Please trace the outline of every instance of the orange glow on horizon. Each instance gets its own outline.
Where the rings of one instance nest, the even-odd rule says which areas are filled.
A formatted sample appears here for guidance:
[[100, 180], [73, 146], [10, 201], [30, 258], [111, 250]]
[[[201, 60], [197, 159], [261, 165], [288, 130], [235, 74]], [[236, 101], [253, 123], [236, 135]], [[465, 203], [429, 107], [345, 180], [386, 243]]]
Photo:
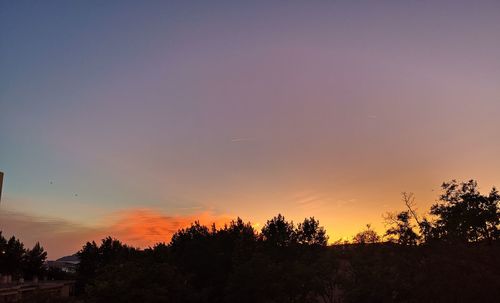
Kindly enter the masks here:
[[152, 209], [133, 209], [116, 213], [113, 224], [104, 230], [111, 236], [114, 237], [127, 244], [138, 247], [143, 248], [151, 246], [155, 244], [164, 242], [168, 243], [174, 233], [180, 229], [188, 227], [197, 220], [203, 225], [210, 226], [215, 223], [216, 227], [221, 227], [225, 224], [231, 221], [232, 217], [224, 215], [217, 216], [208, 211], [187, 216], [168, 216]]

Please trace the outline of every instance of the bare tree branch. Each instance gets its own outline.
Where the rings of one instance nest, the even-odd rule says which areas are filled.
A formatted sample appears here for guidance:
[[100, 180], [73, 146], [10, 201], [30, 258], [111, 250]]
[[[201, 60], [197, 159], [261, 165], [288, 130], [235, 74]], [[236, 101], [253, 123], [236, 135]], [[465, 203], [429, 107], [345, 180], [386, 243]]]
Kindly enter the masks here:
[[413, 193], [403, 192], [402, 194], [402, 198], [409, 211], [412, 215], [415, 220], [420, 227], [420, 221], [416, 212], [415, 203], [415, 196]]

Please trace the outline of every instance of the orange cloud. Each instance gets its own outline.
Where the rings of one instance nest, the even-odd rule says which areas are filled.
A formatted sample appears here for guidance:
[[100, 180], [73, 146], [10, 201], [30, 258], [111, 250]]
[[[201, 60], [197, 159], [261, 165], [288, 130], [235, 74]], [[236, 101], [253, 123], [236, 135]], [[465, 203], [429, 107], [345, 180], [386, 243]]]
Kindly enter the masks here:
[[218, 227], [223, 225], [231, 220], [230, 216], [224, 215], [217, 215], [208, 211], [186, 216], [168, 216], [158, 211], [150, 209], [132, 209], [119, 212], [106, 217], [104, 222], [98, 226], [88, 226], [58, 218], [49, 218], [5, 209], [0, 212], [0, 230], [6, 238], [14, 235], [30, 247], [36, 242], [40, 242], [47, 252], [50, 259], [54, 259], [78, 252], [87, 241], [95, 241], [99, 243], [101, 239], [107, 236], [112, 236], [127, 244], [137, 247], [145, 248], [159, 242], [169, 242], [172, 236], [178, 229], [188, 227], [194, 220], [199, 220], [201, 224], [210, 225], [214, 222]]
[[187, 216], [169, 216], [165, 215], [160, 212], [150, 209], [133, 209], [120, 212], [114, 215], [114, 222], [107, 230], [109, 235], [115, 237], [128, 244], [144, 248], [160, 242], [169, 242], [173, 234], [180, 229], [187, 227], [197, 219], [200, 223], [208, 226], [214, 223], [218, 226], [222, 226], [232, 219], [228, 216], [217, 216], [210, 212], [203, 212], [198, 214]]

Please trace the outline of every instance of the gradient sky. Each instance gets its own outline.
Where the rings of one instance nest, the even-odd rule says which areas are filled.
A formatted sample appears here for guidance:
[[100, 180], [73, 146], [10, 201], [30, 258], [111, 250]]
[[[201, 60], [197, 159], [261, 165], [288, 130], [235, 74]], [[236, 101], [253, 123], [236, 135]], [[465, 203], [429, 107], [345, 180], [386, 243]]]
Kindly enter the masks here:
[[295, 222], [313, 214], [326, 227], [332, 240], [350, 237], [368, 223], [383, 231], [382, 214], [404, 208], [399, 196], [402, 191], [414, 192], [422, 213], [437, 199], [441, 182], [452, 179], [477, 179], [483, 191], [500, 184], [500, 1], [45, 1], [0, 1], [0, 170], [5, 171], [4, 192], [0, 209], [0, 227], [7, 236], [14, 234], [30, 245], [39, 239], [53, 258], [74, 252], [86, 241], [110, 234], [142, 248], [156, 241], [168, 241], [172, 232], [196, 219], [221, 223], [238, 215], [260, 227], [267, 219], [280, 212]]

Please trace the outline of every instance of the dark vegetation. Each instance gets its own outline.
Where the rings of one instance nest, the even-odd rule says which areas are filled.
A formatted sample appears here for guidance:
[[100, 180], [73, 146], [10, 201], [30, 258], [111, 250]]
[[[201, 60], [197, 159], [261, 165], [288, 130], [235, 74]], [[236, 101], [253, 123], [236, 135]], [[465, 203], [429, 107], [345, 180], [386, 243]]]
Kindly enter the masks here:
[[21, 241], [13, 236], [11, 238], [7, 239], [3, 236], [0, 230], [0, 275], [12, 275], [15, 279], [24, 278], [30, 279], [41, 276], [47, 273], [44, 267], [44, 263], [46, 259], [47, 254], [38, 242], [36, 243], [32, 249], [26, 249]]
[[500, 218], [499, 214], [500, 196], [494, 187], [487, 195], [479, 193], [476, 181], [460, 183], [453, 181], [442, 185], [442, 194], [427, 216], [420, 216], [416, 213], [413, 194], [402, 194], [406, 210], [385, 215], [387, 230], [384, 235], [379, 235], [369, 226], [354, 237], [352, 242], [338, 242], [328, 246], [326, 232], [312, 216], [297, 225], [280, 215], [268, 220], [260, 232], [239, 218], [222, 228], [208, 227], [195, 222], [189, 227], [178, 231], [168, 244], [160, 243], [151, 248], [140, 250], [126, 245], [115, 239], [106, 238], [99, 244], [87, 242], [78, 254], [81, 262], [77, 274], [77, 287], [82, 301], [95, 302], [330, 302], [496, 302], [500, 296]]

